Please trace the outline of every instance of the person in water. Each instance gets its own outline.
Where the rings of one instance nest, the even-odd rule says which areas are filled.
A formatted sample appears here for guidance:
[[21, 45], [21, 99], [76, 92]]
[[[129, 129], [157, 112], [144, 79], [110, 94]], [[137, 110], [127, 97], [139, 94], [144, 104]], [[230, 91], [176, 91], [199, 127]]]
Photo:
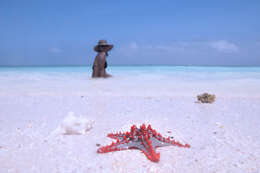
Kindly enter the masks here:
[[112, 44], [108, 44], [106, 40], [99, 40], [98, 45], [95, 46], [94, 49], [98, 54], [97, 55], [95, 58], [93, 66], [93, 69], [92, 78], [102, 77], [104, 78], [111, 77], [111, 75], [106, 72], [107, 65], [106, 58], [108, 55], [108, 51], [110, 51], [113, 47], [113, 45]]

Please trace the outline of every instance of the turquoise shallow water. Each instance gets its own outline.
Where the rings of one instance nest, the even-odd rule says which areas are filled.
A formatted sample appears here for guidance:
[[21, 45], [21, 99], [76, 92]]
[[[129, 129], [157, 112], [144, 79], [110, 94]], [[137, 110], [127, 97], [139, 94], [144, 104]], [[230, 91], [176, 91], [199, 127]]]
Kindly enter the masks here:
[[222, 96], [230, 95], [232, 97], [260, 97], [260, 67], [213, 67], [191, 66], [111, 66], [106, 70], [114, 77], [104, 80], [91, 80], [91, 76], [92, 70], [91, 66], [81, 66], [77, 67], [4, 67], [0, 68], [0, 95], [42, 94], [65, 95], [69, 94], [73, 95], [83, 93], [86, 95], [124, 95], [128, 94], [134, 96], [170, 96], [183, 95], [193, 96], [199, 93], [206, 92], [212, 92]]
[[[134, 71], [138, 70], [143, 71], [168, 72], [172, 72], [176, 71], [181, 72], [260, 72], [260, 67], [252, 67], [244, 66], [246, 67], [240, 66], [236, 67], [222, 66], [109, 66], [108, 70], [109, 69], [111, 69], [121, 71]], [[39, 71], [46, 72], [50, 71], [54, 72], [84, 72], [91, 71], [92, 67], [90, 66], [39, 66], [35, 67], [0, 67], [0, 72], [15, 72], [19, 71], [26, 72]]]
[[[214, 79], [218, 80], [225, 79], [239, 79], [243, 78], [250, 79], [260, 79], [260, 67], [229, 67], [207, 66], [111, 66], [106, 70], [111, 74], [116, 77], [130, 77], [134, 76], [145, 77], [150, 76], [167, 77], [175, 77], [189, 80], [204, 79], [210, 80]], [[59, 67], [0, 67], [0, 73], [1, 77], [5, 76], [14, 75], [33, 75], [37, 74], [50, 76], [71, 75], [83, 75], [84, 77], [91, 76], [92, 68], [91, 66], [61, 66]]]

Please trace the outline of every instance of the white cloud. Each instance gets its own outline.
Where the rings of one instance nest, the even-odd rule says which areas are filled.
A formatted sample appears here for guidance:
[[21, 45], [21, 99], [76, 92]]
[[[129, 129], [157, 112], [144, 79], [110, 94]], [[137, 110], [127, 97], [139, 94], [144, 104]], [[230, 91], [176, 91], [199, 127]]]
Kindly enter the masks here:
[[177, 41], [179, 42], [175, 42], [167, 44], [154, 46], [152, 47], [156, 50], [171, 52], [183, 52], [188, 50], [192, 50], [190, 49], [195, 48], [196, 44], [195, 44], [192, 42], [181, 42]]
[[144, 53], [162, 53], [160, 52], [170, 53], [187, 54], [191, 55], [204, 53], [212, 54], [216, 53], [216, 51], [223, 53], [236, 53], [239, 51], [239, 47], [236, 44], [226, 40], [218, 40], [214, 41], [180, 41], [170, 42], [162, 44], [139, 44], [135, 42], [126, 45], [121, 47], [120, 50], [125, 54], [131, 56], [134, 54], [139, 53], [137, 54]]
[[133, 42], [129, 44], [129, 48], [132, 49], [138, 49], [138, 46], [136, 42]]
[[176, 47], [177, 46], [167, 45], [161, 45], [157, 46], [154, 46], [154, 48], [159, 50], [166, 51], [170, 51], [175, 49]]
[[218, 41], [214, 41], [209, 43], [209, 46], [221, 52], [225, 52], [234, 53], [239, 51], [239, 49], [237, 45], [228, 41], [224, 40], [220, 40]]
[[62, 50], [58, 48], [54, 47], [52, 48], [50, 48], [49, 51], [51, 53], [57, 54], [62, 52]]
[[[200, 48], [202, 47], [206, 47], [204, 43], [196, 41], [175, 41], [177, 42], [172, 42], [165, 44], [158, 44], [154, 45], [150, 44], [146, 45], [138, 45], [138, 51], [144, 51], [161, 52], [166, 52], [177, 53], [190, 52], [194, 52], [194, 50], [199, 51]], [[134, 46], [129, 46], [129, 48], [133, 47]]]

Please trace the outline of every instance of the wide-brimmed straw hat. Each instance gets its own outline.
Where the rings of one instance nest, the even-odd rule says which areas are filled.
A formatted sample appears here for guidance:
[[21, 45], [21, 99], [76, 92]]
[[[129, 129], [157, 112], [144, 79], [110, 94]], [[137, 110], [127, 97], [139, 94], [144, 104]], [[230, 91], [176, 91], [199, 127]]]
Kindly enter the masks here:
[[106, 40], [99, 40], [98, 45], [95, 46], [94, 49], [96, 52], [100, 52], [101, 47], [103, 51], [107, 51], [106, 52], [111, 50], [114, 46], [112, 44], [108, 44]]

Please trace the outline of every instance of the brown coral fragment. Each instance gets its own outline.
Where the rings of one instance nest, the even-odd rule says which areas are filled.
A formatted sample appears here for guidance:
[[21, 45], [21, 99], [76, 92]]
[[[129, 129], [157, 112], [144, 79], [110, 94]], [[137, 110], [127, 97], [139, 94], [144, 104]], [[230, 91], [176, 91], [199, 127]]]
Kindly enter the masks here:
[[212, 95], [207, 93], [203, 93], [203, 94], [197, 96], [198, 102], [201, 103], [213, 103], [215, 100], [216, 97], [213, 93]]

